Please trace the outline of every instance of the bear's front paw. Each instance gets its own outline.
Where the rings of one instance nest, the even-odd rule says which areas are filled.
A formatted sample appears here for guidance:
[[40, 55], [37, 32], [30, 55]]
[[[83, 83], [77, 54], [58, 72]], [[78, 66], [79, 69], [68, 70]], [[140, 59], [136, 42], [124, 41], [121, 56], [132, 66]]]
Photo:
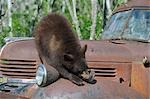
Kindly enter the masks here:
[[87, 83], [94, 84], [98, 81], [94, 79], [92, 80], [85, 80]]
[[94, 84], [98, 81], [94, 79], [95, 77], [95, 72], [94, 71], [89, 69], [89, 70], [84, 71], [81, 75], [83, 80], [87, 82], [87, 83]]
[[71, 81], [77, 85], [79, 86], [83, 86], [84, 85], [83, 80], [78, 77], [74, 75], [73, 74]]

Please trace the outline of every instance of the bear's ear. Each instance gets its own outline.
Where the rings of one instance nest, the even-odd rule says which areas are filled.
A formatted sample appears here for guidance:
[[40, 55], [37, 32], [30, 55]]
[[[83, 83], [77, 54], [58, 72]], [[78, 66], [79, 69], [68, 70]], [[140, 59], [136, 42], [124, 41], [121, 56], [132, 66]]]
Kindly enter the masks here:
[[69, 54], [64, 54], [64, 60], [67, 61], [73, 61], [74, 58], [73, 55]]
[[84, 55], [87, 49], [87, 45], [86, 43], [82, 49], [82, 52]]

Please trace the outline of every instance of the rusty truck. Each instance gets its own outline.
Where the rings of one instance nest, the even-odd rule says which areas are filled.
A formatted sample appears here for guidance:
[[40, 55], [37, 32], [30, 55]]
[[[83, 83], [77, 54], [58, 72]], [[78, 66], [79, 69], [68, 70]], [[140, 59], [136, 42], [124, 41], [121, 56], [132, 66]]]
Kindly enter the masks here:
[[81, 40], [81, 45], [87, 44], [88, 48], [86, 53], [86, 57], [88, 64], [89, 68], [95, 70], [95, 76], [97, 83], [92, 85], [87, 83], [83, 86], [78, 86], [74, 84], [69, 81], [62, 78], [46, 87], [38, 87], [37, 82], [42, 82], [48, 74], [47, 75], [46, 70], [41, 63], [34, 42], [34, 38], [30, 38], [17, 40], [13, 38], [6, 41], [6, 43], [1, 50], [0, 57], [0, 99], [150, 99], [150, 0], [132, 0], [127, 3], [117, 8], [112, 15], [108, 21], [102, 34], [102, 40]]

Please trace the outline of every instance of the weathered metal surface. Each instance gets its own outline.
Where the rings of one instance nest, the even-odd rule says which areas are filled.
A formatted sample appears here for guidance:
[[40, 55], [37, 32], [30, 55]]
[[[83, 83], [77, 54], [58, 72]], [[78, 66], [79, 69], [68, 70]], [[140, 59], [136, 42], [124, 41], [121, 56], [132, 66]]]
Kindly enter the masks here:
[[85, 86], [77, 86], [73, 84], [69, 81], [67, 80], [61, 79], [47, 87], [38, 89], [36, 95], [38, 95], [31, 98], [36, 99], [69, 99], [145, 99], [147, 98], [143, 96], [139, 93], [134, 90], [130, 87], [128, 87], [124, 85], [119, 84], [110, 80], [103, 80], [97, 79], [98, 81], [95, 85], [85, 84]]
[[[150, 57], [147, 50], [149, 48], [149, 44], [148, 43], [144, 43], [127, 41], [116, 41], [119, 42], [124, 42], [122, 43], [116, 43], [109, 41], [81, 41], [81, 45], [88, 44], [88, 49], [86, 54], [87, 60], [89, 67], [95, 71], [96, 73], [97, 84], [93, 85], [87, 84], [84, 85], [86, 86], [80, 86], [80, 87], [74, 84], [67, 80], [61, 79], [45, 88], [39, 88], [36, 86], [32, 86], [32, 87], [25, 90], [23, 95], [22, 93], [21, 95], [26, 97], [31, 98], [31, 97], [36, 99], [38, 98], [43, 99], [43, 97], [46, 98], [57, 99], [62, 98], [67, 99], [65, 98], [78, 99], [116, 99], [120, 98], [125, 99], [127, 98], [132, 99], [144, 99], [148, 98], [149, 94], [148, 90], [149, 86], [148, 82], [150, 78], [149, 77], [146, 81], [145, 75], [149, 74], [150, 71], [146, 69], [140, 74], [144, 76], [137, 75], [137, 73], [141, 70], [138, 65], [135, 66], [132, 64], [134, 60], [135, 61], [142, 62], [143, 56], [145, 56]], [[7, 46], [3, 49], [1, 54], [0, 59], [18, 60], [28, 60], [28, 63], [27, 61], [28, 64], [29, 60], [33, 60], [37, 62], [35, 66], [36, 66], [40, 63], [38, 55], [35, 47], [34, 40], [23, 40], [25, 41], [21, 41], [12, 43], [7, 48]], [[33, 70], [33, 73], [35, 68], [30, 68], [33, 66], [21, 66], [19, 65], [22, 70], [27, 68], [25, 67], [29, 67], [29, 72]], [[1, 74], [6, 73], [1, 71], [3, 70], [7, 70], [7, 68], [3, 69], [1, 63], [0, 68]], [[141, 79], [142, 77], [142, 86], [141, 84], [141, 80], [136, 80], [136, 81], [133, 79]], [[19, 63], [23, 64], [24, 62], [23, 61], [19, 61]], [[9, 72], [11, 71], [13, 75], [13, 70], [9, 70]], [[22, 50], [15, 50], [16, 48], [20, 49]], [[8, 65], [4, 65], [4, 66], [8, 67], [10, 66]], [[24, 78], [24, 76], [20, 76], [20, 78]], [[13, 66], [18, 67], [18, 64]], [[139, 52], [144, 52], [140, 54]], [[13, 51], [13, 53], [10, 52]], [[13, 76], [16, 77], [18, 76]]]
[[[101, 41], [103, 40], [99, 41], [81, 41], [82, 45], [87, 44], [88, 44], [88, 50], [86, 54], [88, 62], [89, 61], [94, 61], [111, 62], [118, 62], [129, 63], [133, 61], [142, 61], [145, 55], [146, 56], [149, 58], [150, 58], [150, 53], [148, 49], [150, 49], [150, 43], [144, 43], [133, 41], [120, 40], [112, 41], [114, 42], [106, 40]], [[118, 43], [117, 44], [115, 43], [116, 41]], [[120, 42], [122, 43], [118, 44]]]
[[131, 62], [131, 54], [128, 49], [122, 46], [122, 45], [110, 43], [109, 41], [99, 41], [101, 42], [97, 41], [81, 41], [82, 45], [87, 44], [88, 44], [88, 49], [86, 54], [87, 56], [87, 60], [90, 61], [95, 61], [110, 62], [123, 62], [127, 63]]
[[149, 96], [150, 99], [150, 68], [145, 68], [142, 62], [133, 62], [132, 67], [132, 73], [131, 77], [132, 75], [131, 84], [132, 88], [144, 95], [147, 96]]
[[[36, 47], [34, 43], [34, 40], [32, 39], [30, 40], [22, 40], [9, 43], [6, 44], [5, 47], [4, 46], [2, 50], [1, 50], [2, 52], [0, 57], [2, 58], [0, 59], [15, 60], [22, 62], [35, 62], [37, 59], [38, 54], [37, 51], [33, 51], [30, 49], [35, 49]], [[14, 56], [18, 55], [17, 56], [17, 57]], [[14, 48], [15, 47], [17, 48]]]
[[[12, 43], [7, 43], [3, 49], [1, 50], [0, 61], [0, 73], [5, 76], [7, 76], [13, 78], [21, 78], [26, 79], [24, 78], [30, 79], [34, 79], [35, 77], [37, 66], [40, 62], [38, 58], [38, 53], [37, 53], [35, 45], [33, 40], [25, 40], [20, 41], [16, 41], [15, 43], [11, 42]], [[30, 50], [33, 49], [33, 51]]]
[[0, 92], [0, 99], [30, 99], [22, 96], [11, 94]]
[[130, 0], [130, 1], [123, 5], [117, 8], [114, 12], [114, 13], [122, 11], [124, 11], [136, 8], [137, 9], [150, 9], [150, 1], [148, 0]]

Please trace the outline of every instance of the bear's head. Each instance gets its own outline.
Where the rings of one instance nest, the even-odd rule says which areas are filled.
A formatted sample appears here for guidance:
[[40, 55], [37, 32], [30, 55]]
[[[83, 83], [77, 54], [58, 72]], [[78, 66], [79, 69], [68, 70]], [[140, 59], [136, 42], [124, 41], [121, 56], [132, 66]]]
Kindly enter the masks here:
[[84, 47], [77, 50], [74, 50], [74, 52], [66, 52], [64, 55], [64, 63], [63, 63], [65, 68], [70, 72], [78, 76], [81, 76], [82, 73], [88, 69], [87, 63], [85, 57], [85, 53], [87, 49], [87, 45], [84, 46]]

